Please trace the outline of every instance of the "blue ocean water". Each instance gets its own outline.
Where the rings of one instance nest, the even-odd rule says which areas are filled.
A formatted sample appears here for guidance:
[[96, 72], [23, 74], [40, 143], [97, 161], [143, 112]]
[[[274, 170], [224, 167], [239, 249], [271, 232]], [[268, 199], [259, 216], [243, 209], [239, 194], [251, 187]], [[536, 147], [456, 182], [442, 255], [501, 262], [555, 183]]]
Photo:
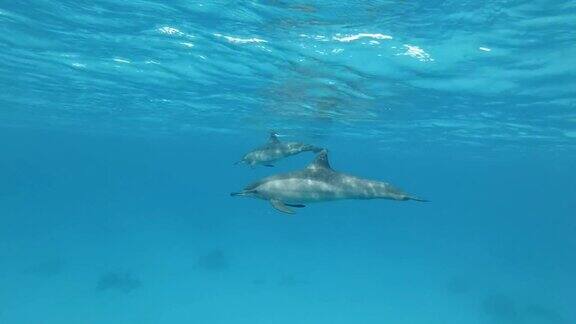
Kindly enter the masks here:
[[[576, 47], [576, 0], [564, 0], [298, 1], [4, 0], [0, 2], [0, 324], [203, 323], [291, 323], [576, 324]], [[305, 167], [314, 157], [309, 152], [277, 162], [274, 168], [233, 165], [244, 153], [264, 143], [271, 129], [282, 134], [281, 140], [302, 141], [328, 148], [333, 169], [388, 182], [432, 201], [427, 203], [380, 200], [351, 200], [310, 204], [290, 217], [274, 210], [267, 202], [228, 196], [256, 179]]]

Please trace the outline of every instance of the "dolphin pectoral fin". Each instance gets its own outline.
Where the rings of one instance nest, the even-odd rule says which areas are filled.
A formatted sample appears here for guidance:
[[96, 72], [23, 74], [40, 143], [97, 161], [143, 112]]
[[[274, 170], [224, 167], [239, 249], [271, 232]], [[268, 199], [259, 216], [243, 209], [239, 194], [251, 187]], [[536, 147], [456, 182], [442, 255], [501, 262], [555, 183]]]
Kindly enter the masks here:
[[284, 205], [297, 208], [302, 208], [306, 207], [305, 205], [301, 204], [287, 204], [287, 203]]
[[294, 211], [292, 210], [285, 204], [281, 201], [276, 199], [273, 199], [269, 201], [275, 209], [281, 212], [290, 214], [294, 214]]

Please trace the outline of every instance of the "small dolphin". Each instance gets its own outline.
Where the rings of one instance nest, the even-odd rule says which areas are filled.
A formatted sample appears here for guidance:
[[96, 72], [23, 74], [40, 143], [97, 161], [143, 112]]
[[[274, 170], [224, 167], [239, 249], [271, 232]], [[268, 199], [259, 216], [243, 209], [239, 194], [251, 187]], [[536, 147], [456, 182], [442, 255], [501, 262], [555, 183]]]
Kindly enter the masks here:
[[248, 186], [240, 192], [231, 193], [231, 196], [244, 196], [258, 198], [270, 201], [273, 207], [279, 211], [291, 214], [295, 212], [288, 207], [304, 207], [306, 203], [345, 199], [381, 199], [427, 201], [423, 199], [407, 194], [387, 183], [373, 180], [364, 179], [334, 171], [330, 166], [328, 159], [328, 154], [326, 150], [322, 150], [316, 157], [314, 161], [303, 170], [267, 177]]
[[312, 145], [295, 142], [281, 142], [278, 138], [278, 134], [274, 132], [271, 132], [267, 143], [264, 145], [253, 150], [248, 153], [239, 161], [235, 163], [238, 164], [243, 163], [251, 166], [262, 165], [270, 167], [274, 167], [273, 163], [283, 158], [301, 153], [302, 152], [311, 151], [317, 153], [323, 149]]

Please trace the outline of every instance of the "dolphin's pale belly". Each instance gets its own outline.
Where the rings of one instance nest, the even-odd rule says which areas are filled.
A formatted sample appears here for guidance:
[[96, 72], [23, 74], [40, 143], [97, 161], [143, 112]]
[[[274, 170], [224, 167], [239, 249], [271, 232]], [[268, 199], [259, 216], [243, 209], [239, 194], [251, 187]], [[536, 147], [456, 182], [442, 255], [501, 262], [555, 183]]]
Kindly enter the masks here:
[[304, 203], [325, 201], [343, 199], [355, 199], [392, 198], [387, 191], [387, 184], [373, 181], [366, 181], [355, 178], [344, 179], [336, 183], [325, 181], [310, 179], [302, 179], [295, 178], [291, 179], [282, 179], [270, 181], [260, 185], [257, 189], [260, 196], [266, 199], [277, 199], [286, 203]]

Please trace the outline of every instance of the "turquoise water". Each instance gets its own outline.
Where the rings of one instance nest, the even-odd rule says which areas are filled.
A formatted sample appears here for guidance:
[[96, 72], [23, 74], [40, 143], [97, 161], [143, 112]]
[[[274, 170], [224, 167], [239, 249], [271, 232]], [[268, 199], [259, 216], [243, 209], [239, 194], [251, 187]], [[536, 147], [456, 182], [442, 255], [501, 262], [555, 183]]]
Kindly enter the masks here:
[[[2, 0], [0, 8], [0, 324], [185, 323], [395, 323], [576, 324], [576, 111], [576, 1], [307, 1], [96, 1]], [[273, 168], [233, 165], [243, 154], [266, 141], [270, 129], [279, 132], [283, 141], [301, 141], [328, 148], [334, 170], [390, 182], [432, 202], [426, 203], [380, 200], [351, 200], [310, 204], [290, 217], [276, 211], [264, 200], [230, 198], [229, 194], [264, 176], [302, 169], [314, 158], [310, 152], [277, 162]]]

